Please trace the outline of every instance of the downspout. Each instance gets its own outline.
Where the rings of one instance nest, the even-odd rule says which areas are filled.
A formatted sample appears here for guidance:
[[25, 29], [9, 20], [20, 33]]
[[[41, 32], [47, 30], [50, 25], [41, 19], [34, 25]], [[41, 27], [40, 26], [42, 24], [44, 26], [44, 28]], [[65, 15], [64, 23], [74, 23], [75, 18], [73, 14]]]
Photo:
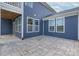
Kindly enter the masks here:
[[22, 2], [22, 8], [21, 6], [22, 10], [22, 24], [21, 31], [22, 29], [21, 34], [21, 38], [23, 41], [24, 37], [24, 2]]

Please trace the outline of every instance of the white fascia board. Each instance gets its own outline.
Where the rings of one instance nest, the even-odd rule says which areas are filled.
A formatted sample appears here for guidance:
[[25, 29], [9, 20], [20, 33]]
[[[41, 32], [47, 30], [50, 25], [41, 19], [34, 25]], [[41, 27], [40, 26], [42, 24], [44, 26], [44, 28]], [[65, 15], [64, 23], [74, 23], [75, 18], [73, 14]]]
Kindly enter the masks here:
[[78, 15], [78, 11], [71, 11], [73, 12], [62, 13], [51, 16], [44, 18], [42, 19], [44, 20], [48, 20], [52, 18], [62, 17], [66, 17], [71, 16]]

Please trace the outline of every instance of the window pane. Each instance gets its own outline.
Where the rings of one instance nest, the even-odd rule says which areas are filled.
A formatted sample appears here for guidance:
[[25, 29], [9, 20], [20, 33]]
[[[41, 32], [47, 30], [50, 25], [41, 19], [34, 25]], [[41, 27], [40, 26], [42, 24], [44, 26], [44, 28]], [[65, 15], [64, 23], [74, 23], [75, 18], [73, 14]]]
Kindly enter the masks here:
[[60, 18], [56, 20], [56, 24], [59, 25], [63, 25], [64, 21], [64, 19], [62, 18]]
[[21, 17], [22, 16], [18, 17], [18, 21], [20, 25], [21, 23]]
[[56, 29], [57, 27], [57, 32], [63, 32], [64, 30], [64, 18], [63, 17], [61, 18], [57, 18], [56, 21], [56, 27], [57, 25]]
[[17, 32], [17, 26], [15, 24], [15, 29]]
[[28, 26], [28, 31], [32, 31], [32, 27], [34, 26]]
[[19, 19], [17, 17], [17, 26], [19, 23]]
[[39, 26], [34, 26], [36, 32], [37, 30], [38, 32]]
[[21, 25], [19, 25], [19, 32], [21, 32]]
[[49, 26], [55, 26], [55, 20], [49, 20]]
[[50, 26], [50, 31], [54, 31], [54, 26]]
[[33, 25], [33, 19], [28, 19], [28, 23], [29, 25]]
[[18, 31], [18, 21], [16, 19], [15, 23], [16, 23], [15, 27], [16, 25], [16, 31]]
[[39, 29], [39, 20], [34, 18], [28, 18], [28, 33], [30, 31], [35, 32], [36, 30], [36, 33]]
[[55, 19], [53, 20], [49, 20], [49, 31], [55, 31]]
[[57, 31], [59, 32], [63, 32], [63, 26], [57, 26]]
[[38, 20], [35, 20], [35, 25], [38, 25]]
[[17, 26], [18, 22], [16, 19], [16, 24]]

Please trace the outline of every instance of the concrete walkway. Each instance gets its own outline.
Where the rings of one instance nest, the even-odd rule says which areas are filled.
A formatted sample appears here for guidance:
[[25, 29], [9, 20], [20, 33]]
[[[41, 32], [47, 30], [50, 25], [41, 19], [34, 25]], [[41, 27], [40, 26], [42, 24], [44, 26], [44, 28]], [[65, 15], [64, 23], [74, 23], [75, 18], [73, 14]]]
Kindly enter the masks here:
[[19, 38], [14, 36], [15, 35], [4, 35], [0, 36], [0, 45], [2, 43], [6, 44], [4, 43], [8, 43], [12, 41], [12, 42], [15, 41], [19, 40]]
[[53, 37], [49, 36], [37, 36], [35, 37], [30, 38], [23, 40], [19, 40], [21, 39], [15, 38], [14, 40], [10, 38], [8, 40], [10, 39], [11, 41], [4, 43], [0, 43], [0, 55], [5, 56], [9, 56], [7, 55], [14, 56], [74, 56], [79, 55], [79, 41], [70, 40], [66, 39]]

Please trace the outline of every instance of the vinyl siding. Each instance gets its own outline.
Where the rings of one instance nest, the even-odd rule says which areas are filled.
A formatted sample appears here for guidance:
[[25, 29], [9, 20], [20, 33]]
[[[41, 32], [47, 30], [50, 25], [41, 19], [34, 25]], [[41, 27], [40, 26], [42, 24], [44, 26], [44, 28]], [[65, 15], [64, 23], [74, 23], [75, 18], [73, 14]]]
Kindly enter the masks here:
[[44, 33], [46, 35], [57, 37], [61, 37], [64, 38], [77, 40], [78, 38], [78, 16], [77, 15], [73, 16], [65, 17], [65, 33], [61, 33], [53, 32], [48, 32], [48, 20], [46, 21], [44, 21], [44, 30], [45, 28]]
[[[42, 35], [43, 31], [43, 24], [42, 17], [43, 17], [52, 13], [53, 12], [51, 12], [45, 7], [40, 3], [38, 2], [34, 2], [33, 4], [33, 8], [27, 7], [29, 6], [24, 5], [24, 37], [26, 38], [35, 36]], [[40, 20], [40, 31], [38, 32], [27, 33], [27, 26], [26, 28], [27, 24], [26, 25], [27, 22], [27, 16], [29, 16]], [[36, 14], [36, 16], [33, 15]]]
[[10, 20], [1, 18], [1, 35], [13, 34], [12, 33], [12, 21]]

